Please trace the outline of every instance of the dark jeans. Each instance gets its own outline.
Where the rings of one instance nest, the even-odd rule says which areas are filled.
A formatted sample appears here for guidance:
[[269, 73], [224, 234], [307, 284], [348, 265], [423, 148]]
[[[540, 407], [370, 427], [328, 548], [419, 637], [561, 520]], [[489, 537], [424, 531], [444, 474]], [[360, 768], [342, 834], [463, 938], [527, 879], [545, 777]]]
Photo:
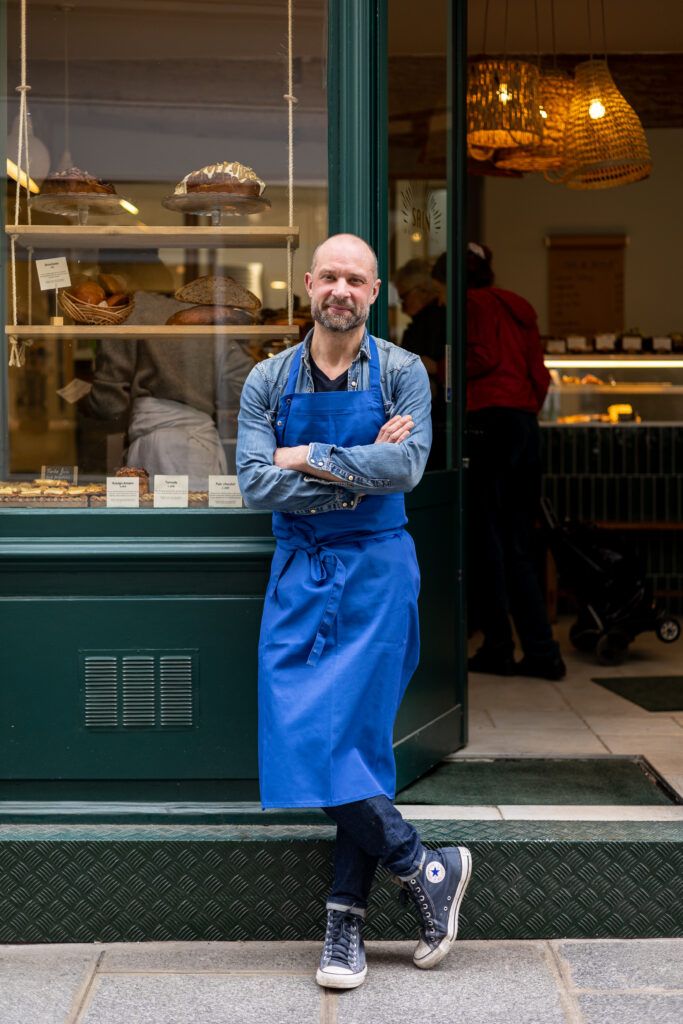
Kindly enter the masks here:
[[511, 656], [515, 647], [509, 618], [511, 614], [525, 656], [544, 659], [558, 656], [559, 650], [553, 638], [538, 574], [535, 534], [541, 491], [541, 472], [538, 423], [535, 415], [510, 408], [491, 407], [468, 414], [469, 466], [468, 480], [470, 609], [472, 626], [483, 629], [485, 650], [495, 656]]
[[378, 862], [393, 873], [403, 878], [411, 877], [420, 867], [424, 852], [417, 830], [402, 818], [401, 814], [386, 796], [381, 795], [367, 799], [323, 809], [338, 824], [334, 853], [334, 881], [327, 904], [328, 909], [366, 908], [372, 882]]

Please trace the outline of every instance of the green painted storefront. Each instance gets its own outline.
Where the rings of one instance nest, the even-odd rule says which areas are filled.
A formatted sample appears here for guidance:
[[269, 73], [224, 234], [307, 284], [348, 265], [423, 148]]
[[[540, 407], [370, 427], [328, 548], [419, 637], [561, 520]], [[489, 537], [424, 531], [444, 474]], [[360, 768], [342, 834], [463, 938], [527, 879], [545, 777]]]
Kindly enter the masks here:
[[[115, 790], [128, 799], [144, 800], [163, 784], [167, 798], [181, 790], [200, 799], [253, 800], [257, 798], [256, 715], [256, 649], [261, 608], [273, 546], [269, 516], [244, 510], [142, 511], [1, 509], [0, 513], [0, 601], [3, 643], [3, 678], [0, 693], [0, 778], [3, 798], [81, 799], [84, 813], [97, 815], [97, 804]], [[408, 499], [409, 529], [415, 540], [423, 578], [420, 602], [422, 660], [399, 713], [395, 736], [399, 783], [405, 784], [466, 741], [466, 681], [463, 640], [462, 405], [456, 392], [450, 409], [449, 469], [428, 474]], [[386, 262], [387, 214], [387, 0], [330, 0], [328, 21], [329, 169], [330, 231], [357, 231], [377, 247], [381, 264]], [[448, 81], [453, 119], [449, 164], [450, 338], [461, 338], [464, 176], [459, 108], [464, 93], [464, 4], [450, 4], [450, 67], [460, 69]], [[155, 708], [151, 719], [136, 718], [135, 707], [126, 708], [125, 680], [140, 680], [153, 689]], [[386, 289], [371, 329], [382, 336], [387, 326]], [[110, 704], [97, 698], [100, 680], [109, 683]], [[118, 706], [111, 708], [111, 685], [116, 689]], [[461, 354], [454, 352], [455, 381]], [[7, 395], [6, 371], [3, 366], [3, 395]]]

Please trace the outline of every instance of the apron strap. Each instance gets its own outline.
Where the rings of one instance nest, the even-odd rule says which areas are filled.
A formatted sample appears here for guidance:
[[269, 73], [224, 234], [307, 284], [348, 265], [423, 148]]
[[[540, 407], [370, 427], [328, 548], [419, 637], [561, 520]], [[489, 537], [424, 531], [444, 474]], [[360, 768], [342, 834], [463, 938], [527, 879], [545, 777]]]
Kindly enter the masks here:
[[[324, 612], [319, 624], [314, 642], [307, 660], [307, 665], [314, 667], [318, 664], [327, 639], [338, 612], [346, 580], [346, 567], [338, 556], [330, 552], [324, 552], [335, 561], [335, 570]], [[327, 572], [324, 566], [320, 551], [310, 553], [312, 576], [314, 568], [321, 573], [321, 578], [327, 577]]]

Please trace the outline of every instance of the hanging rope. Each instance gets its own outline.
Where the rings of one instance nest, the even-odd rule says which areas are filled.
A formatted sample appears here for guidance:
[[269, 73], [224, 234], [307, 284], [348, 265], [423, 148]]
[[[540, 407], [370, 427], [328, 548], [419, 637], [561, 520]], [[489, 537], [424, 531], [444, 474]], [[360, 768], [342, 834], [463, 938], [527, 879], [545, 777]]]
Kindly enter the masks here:
[[[288, 36], [288, 90], [284, 97], [288, 104], [288, 226], [293, 228], [294, 222], [294, 157], [293, 134], [293, 112], [294, 104], [299, 102], [293, 93], [293, 0], [288, 0], [287, 24]], [[287, 239], [287, 288], [288, 322], [291, 327], [293, 321], [293, 275], [294, 253], [292, 238]]]
[[[27, 222], [31, 224], [31, 216], [29, 200], [30, 162], [28, 140], [28, 125], [27, 94], [31, 87], [27, 83], [26, 32], [26, 0], [21, 0], [21, 41], [20, 45], [21, 67], [21, 84], [15, 88], [20, 94], [19, 124], [17, 160], [17, 178], [15, 196], [14, 225], [18, 228], [23, 166], [22, 162], [25, 148], [25, 174], [24, 185], [26, 192]], [[16, 268], [16, 231], [11, 238], [12, 325], [18, 326], [18, 310]], [[10, 352], [9, 365], [20, 367], [25, 364], [25, 349], [33, 343], [30, 339], [20, 340], [10, 334]], [[32, 249], [28, 249], [28, 274], [29, 324], [31, 321], [31, 291]]]

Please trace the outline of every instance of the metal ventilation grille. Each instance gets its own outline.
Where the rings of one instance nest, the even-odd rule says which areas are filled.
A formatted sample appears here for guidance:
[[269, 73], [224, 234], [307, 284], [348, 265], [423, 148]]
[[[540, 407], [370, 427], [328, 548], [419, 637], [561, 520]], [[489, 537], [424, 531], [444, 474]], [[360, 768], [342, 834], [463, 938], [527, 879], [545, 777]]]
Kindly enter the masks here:
[[85, 701], [85, 727], [116, 727], [118, 723], [117, 661], [116, 657], [90, 657], [85, 659], [84, 679]]
[[160, 657], [160, 713], [162, 726], [193, 726], [193, 665], [191, 656]]
[[123, 725], [133, 727], [154, 727], [156, 723], [155, 718], [155, 659], [151, 656], [122, 657], [123, 709]]
[[196, 722], [195, 707], [198, 672], [198, 650], [167, 650], [79, 651], [83, 722], [86, 728], [120, 731], [159, 731], [193, 728]]

